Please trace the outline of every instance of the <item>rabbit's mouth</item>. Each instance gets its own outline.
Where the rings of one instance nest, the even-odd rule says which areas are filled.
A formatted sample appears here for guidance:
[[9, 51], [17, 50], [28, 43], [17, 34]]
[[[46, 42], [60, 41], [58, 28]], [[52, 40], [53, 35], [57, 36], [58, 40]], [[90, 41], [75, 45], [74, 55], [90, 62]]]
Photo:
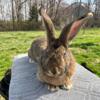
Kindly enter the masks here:
[[42, 82], [46, 82], [46, 83], [58, 86], [64, 84], [65, 82], [66, 77], [66, 73], [63, 74], [59, 76], [58, 77], [53, 75], [52, 77], [50, 73], [48, 74], [49, 73], [45, 73], [45, 72], [40, 66], [37, 74], [37, 78]]
[[56, 68], [56, 72], [52, 72], [51, 70], [45, 72], [46, 75], [50, 77], [56, 78], [65, 76], [67, 73], [67, 68], [65, 67], [64, 71], [57, 71], [57, 70]]

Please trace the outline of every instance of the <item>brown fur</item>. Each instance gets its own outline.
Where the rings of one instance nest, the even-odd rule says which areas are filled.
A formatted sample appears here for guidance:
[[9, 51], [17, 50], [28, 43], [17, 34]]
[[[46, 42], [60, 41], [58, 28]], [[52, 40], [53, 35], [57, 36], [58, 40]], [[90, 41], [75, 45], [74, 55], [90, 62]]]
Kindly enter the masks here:
[[[47, 48], [47, 40], [45, 38], [41, 38], [39, 39], [38, 39], [32, 43], [31, 48], [29, 50], [28, 54], [30, 58], [37, 62], [38, 62], [39, 65], [38, 70], [38, 74], [37, 72], [38, 79], [44, 82], [54, 85], [61, 85], [65, 84], [68, 80], [66, 79], [70, 79], [72, 75], [73, 75], [75, 71], [76, 63], [74, 58], [72, 54], [70, 49], [67, 49], [63, 46], [61, 46], [54, 50], [52, 47], [49, 51]], [[49, 69], [53, 70], [54, 67], [58, 67], [62, 72], [61, 76], [55, 76], [57, 75], [51, 76], [48, 75], [48, 70], [51, 70]], [[64, 69], [64, 65], [65, 66], [66, 66], [67, 69], [67, 73], [65, 75], [63, 71]], [[52, 60], [53, 58], [51, 57], [55, 57], [53, 56], [57, 57], [53, 60]], [[69, 55], [64, 56], [66, 55], [64, 55], [65, 51], [67, 55], [68, 54]], [[44, 70], [41, 68], [45, 67], [46, 69]], [[65, 56], [64, 58], [62, 61], [62, 57]], [[52, 59], [50, 60], [49, 61], [50, 57], [49, 59], [50, 56]], [[46, 59], [45, 55], [46, 56], [48, 57]], [[66, 65], [70, 65], [68, 66], [67, 67]], [[53, 66], [53, 69], [52, 67], [50, 66]], [[54, 69], [54, 71], [55, 70], [57, 69]], [[45, 53], [46, 51], [46, 54]]]

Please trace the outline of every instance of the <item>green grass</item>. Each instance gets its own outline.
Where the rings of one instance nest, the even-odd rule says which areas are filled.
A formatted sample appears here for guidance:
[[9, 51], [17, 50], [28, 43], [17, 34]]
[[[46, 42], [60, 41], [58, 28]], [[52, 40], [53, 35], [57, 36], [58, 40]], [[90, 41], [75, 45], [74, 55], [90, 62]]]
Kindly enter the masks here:
[[[26, 53], [31, 44], [32, 41], [40, 36], [44, 36], [45, 35], [43, 31], [32, 31], [28, 32], [0, 32], [0, 79], [1, 79], [7, 69], [11, 66], [13, 57], [18, 54], [25, 53]], [[100, 29], [94, 28], [96, 29], [89, 29], [85, 30], [85, 33], [83, 33], [83, 30], [81, 31], [80, 32], [74, 40], [70, 43], [70, 47], [72, 48], [72, 51], [76, 58], [78, 63], [82, 63], [85, 62], [90, 69], [96, 74], [99, 76], [100, 76]]]

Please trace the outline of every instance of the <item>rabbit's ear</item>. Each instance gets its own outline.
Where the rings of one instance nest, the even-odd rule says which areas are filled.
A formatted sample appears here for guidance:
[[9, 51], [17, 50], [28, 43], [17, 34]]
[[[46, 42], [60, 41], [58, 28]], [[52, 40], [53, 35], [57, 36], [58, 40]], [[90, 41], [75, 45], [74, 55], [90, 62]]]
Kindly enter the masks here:
[[77, 34], [80, 28], [84, 23], [85, 22], [89, 19], [93, 17], [93, 14], [91, 13], [86, 14], [88, 15], [82, 16], [82, 17], [77, 19], [77, 20], [72, 22], [72, 23], [69, 24], [64, 27], [59, 38], [62, 43], [66, 46], [67, 42], [73, 39]]
[[50, 44], [52, 41], [53, 40], [55, 39], [55, 29], [51, 19], [50, 18], [47, 14], [45, 10], [41, 7], [39, 10], [40, 15], [41, 15], [45, 25], [47, 33], [48, 43]]

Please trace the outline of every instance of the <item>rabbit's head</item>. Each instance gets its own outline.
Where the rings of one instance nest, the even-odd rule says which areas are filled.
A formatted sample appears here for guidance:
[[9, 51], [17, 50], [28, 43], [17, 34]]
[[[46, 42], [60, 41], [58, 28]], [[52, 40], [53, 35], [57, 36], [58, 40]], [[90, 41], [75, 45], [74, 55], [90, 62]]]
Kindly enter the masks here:
[[71, 53], [69, 49], [68, 48], [69, 41], [73, 39], [75, 37], [79, 30], [82, 24], [92, 17], [94, 15], [91, 13], [89, 13], [74, 21], [67, 25], [66, 24], [62, 31], [58, 39], [57, 37], [56, 39], [55, 34], [55, 29], [53, 24], [49, 16], [48, 16], [43, 8], [40, 8], [39, 12], [42, 18], [46, 28], [47, 38], [47, 48], [44, 52], [44, 53], [41, 58], [41, 65], [45, 73], [49, 76], [53, 77], [57, 77], [61, 75], [62, 75], [67, 72], [67, 69], [65, 68], [69, 68], [66, 66], [69, 66], [71, 58]]

